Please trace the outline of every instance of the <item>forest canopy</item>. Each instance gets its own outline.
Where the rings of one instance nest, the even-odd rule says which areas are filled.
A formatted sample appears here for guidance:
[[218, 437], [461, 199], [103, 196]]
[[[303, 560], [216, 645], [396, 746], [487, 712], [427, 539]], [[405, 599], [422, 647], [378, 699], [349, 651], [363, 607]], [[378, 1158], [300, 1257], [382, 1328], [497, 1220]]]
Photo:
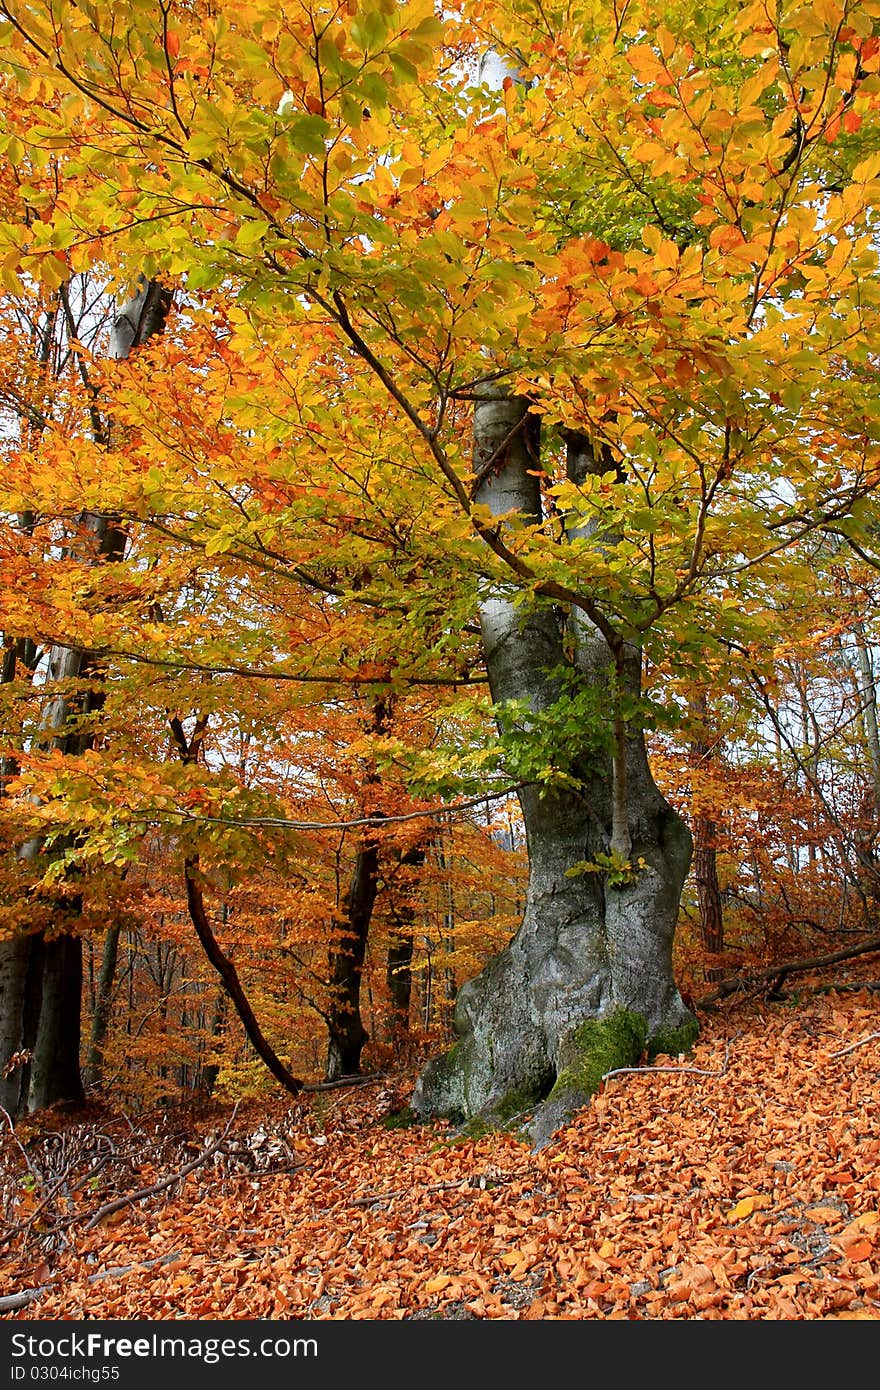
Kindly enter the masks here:
[[713, 0], [696, 8], [675, 0], [296, 3], [212, 0], [4, 0], [0, 5], [0, 409], [0, 629], [3, 633], [0, 933], [0, 1101], [11, 1114], [83, 1099], [84, 1087], [119, 1082], [142, 1097], [259, 1084], [252, 1051], [288, 1091], [429, 1054], [412, 1099], [417, 1114], [495, 1126], [525, 1112], [540, 1144], [619, 1066], [688, 1048], [696, 1036], [695, 997], [743, 965], [770, 972], [787, 959], [861, 950], [876, 934], [879, 765], [875, 673], [878, 609], [880, 0]]

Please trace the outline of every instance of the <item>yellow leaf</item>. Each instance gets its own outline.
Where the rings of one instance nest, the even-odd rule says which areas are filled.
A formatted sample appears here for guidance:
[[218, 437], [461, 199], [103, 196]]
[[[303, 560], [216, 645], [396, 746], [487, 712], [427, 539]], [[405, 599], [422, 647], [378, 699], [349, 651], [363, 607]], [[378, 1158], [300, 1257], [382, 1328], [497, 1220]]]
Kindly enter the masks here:
[[597, 1252], [600, 1258], [607, 1259], [614, 1255], [615, 1251], [615, 1247], [612, 1241], [606, 1239], [599, 1248]]
[[732, 1208], [725, 1213], [727, 1221], [739, 1221], [751, 1216], [755, 1210], [769, 1206], [771, 1200], [769, 1196], [754, 1195], [743, 1198]]

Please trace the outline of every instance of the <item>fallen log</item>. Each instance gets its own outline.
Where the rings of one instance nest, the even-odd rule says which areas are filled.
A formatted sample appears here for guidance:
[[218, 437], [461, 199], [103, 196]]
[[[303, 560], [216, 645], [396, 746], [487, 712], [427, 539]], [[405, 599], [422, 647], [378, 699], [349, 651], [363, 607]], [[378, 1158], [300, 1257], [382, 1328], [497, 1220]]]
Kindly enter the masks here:
[[721, 999], [737, 993], [754, 992], [763, 985], [772, 982], [772, 992], [776, 991], [784, 979], [791, 974], [822, 969], [846, 960], [880, 951], [880, 936], [875, 936], [855, 946], [845, 948], [820, 956], [806, 957], [783, 963], [758, 971], [752, 972], [723, 981], [717, 988], [694, 1001], [697, 1008], [709, 1008]]

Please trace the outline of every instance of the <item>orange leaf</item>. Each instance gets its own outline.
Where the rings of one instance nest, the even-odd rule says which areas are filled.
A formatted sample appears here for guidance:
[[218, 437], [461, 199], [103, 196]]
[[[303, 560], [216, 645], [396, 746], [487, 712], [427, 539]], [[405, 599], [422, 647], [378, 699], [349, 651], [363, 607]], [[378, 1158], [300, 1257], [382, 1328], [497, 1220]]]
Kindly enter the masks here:
[[845, 1252], [848, 1259], [852, 1262], [859, 1262], [868, 1259], [872, 1253], [874, 1248], [873, 1241], [866, 1239], [861, 1239], [853, 1242], [844, 1246]]
[[429, 1294], [439, 1293], [446, 1288], [451, 1282], [450, 1276], [440, 1275], [426, 1282], [423, 1287], [425, 1292]]
[[528, 1258], [521, 1249], [516, 1248], [502, 1254], [500, 1258], [503, 1263], [512, 1267], [518, 1265]]

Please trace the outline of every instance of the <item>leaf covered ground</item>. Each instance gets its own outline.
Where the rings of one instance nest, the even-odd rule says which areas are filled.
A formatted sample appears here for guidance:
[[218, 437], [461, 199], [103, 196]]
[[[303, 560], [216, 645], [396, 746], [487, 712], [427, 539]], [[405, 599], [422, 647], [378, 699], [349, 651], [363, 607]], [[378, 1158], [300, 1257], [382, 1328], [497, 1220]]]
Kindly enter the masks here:
[[[4, 1247], [0, 1253], [0, 1295], [42, 1288], [40, 1296], [5, 1314], [12, 1319], [601, 1319], [807, 1319], [880, 1317], [880, 1051], [876, 993], [867, 988], [803, 996], [799, 1002], [741, 1004], [702, 1018], [702, 1036], [687, 1059], [662, 1058], [650, 1069], [611, 1077], [589, 1109], [539, 1153], [509, 1134], [453, 1142], [443, 1124], [393, 1129], [394, 1111], [407, 1099], [410, 1077], [290, 1101], [284, 1099], [127, 1119], [110, 1111], [74, 1120], [36, 1119], [3, 1140]], [[169, 1186], [100, 1216], [120, 1198], [163, 1183], [226, 1134], [211, 1157]]]

